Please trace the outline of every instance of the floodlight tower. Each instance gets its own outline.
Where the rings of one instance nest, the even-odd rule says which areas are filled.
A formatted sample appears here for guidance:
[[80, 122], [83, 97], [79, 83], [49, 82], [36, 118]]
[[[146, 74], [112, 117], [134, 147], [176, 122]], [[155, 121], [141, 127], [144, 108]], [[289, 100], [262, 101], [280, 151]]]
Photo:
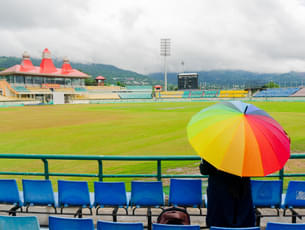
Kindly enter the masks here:
[[170, 38], [162, 38], [160, 42], [161, 42], [160, 45], [161, 45], [160, 48], [160, 55], [163, 56], [164, 56], [164, 90], [167, 91], [167, 66], [166, 57], [169, 56], [170, 56], [170, 42], [171, 42]]

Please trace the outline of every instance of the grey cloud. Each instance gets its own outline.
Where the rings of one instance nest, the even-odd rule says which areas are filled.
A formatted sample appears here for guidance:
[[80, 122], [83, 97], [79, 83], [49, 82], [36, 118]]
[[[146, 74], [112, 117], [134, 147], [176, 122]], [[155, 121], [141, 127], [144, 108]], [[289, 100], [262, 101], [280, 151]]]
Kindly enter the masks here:
[[225, 69], [241, 69], [262, 72], [280, 72], [294, 70], [305, 71], [305, 49], [303, 45], [305, 38], [305, 0], [251, 0], [247, 1], [243, 0], [165, 0], [115, 0], [111, 1], [101, 0], [92, 0], [88, 1], [78, 0], [22, 0], [0, 0], [0, 55], [20, 56], [25, 49], [34, 57], [40, 57], [42, 50], [47, 47], [55, 57], [69, 56], [70, 60], [85, 62], [96, 62], [115, 65], [119, 67], [145, 73], [163, 70], [163, 60], [160, 56], [160, 37], [170, 37], [172, 41], [172, 56], [168, 58], [169, 71], [181, 71], [181, 61], [185, 60], [185, 70]]
[[71, 1], [73, 0], [66, 1], [54, 0], [50, 1], [46, 0], [0, 0], [0, 28], [10, 30], [23, 30], [31, 28], [58, 28], [62, 27], [73, 26], [77, 24], [79, 20], [79, 14], [87, 10], [86, 1], [77, 0]]

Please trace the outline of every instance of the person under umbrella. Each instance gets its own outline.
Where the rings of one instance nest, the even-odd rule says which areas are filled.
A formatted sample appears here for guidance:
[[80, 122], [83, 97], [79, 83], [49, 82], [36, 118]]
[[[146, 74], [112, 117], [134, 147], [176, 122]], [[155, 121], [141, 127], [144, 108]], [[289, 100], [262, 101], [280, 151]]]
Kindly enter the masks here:
[[192, 146], [203, 159], [200, 165], [200, 170], [202, 174], [209, 175], [207, 193], [208, 199], [207, 226], [230, 227], [254, 227], [255, 221], [251, 192], [250, 177], [255, 176], [264, 176], [281, 169], [290, 157], [290, 141], [288, 135], [278, 123], [268, 114], [264, 111], [259, 109], [253, 105], [237, 101], [222, 102], [206, 108], [193, 116], [187, 127], [188, 138]]

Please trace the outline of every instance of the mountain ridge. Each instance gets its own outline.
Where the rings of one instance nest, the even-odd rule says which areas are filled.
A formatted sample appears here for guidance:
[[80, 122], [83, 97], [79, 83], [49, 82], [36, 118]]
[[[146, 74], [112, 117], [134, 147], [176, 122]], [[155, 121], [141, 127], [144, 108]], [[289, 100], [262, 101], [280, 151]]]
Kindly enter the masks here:
[[[200, 86], [204, 88], [243, 88], [260, 87], [268, 82], [272, 81], [278, 84], [282, 87], [298, 87], [302, 85], [304, 86], [305, 80], [305, 72], [295, 72], [293, 71], [285, 73], [261, 73], [242, 70], [210, 70], [208, 71], [188, 71], [198, 73], [199, 75], [198, 81]], [[154, 85], [159, 84], [163, 85], [164, 79], [164, 74], [160, 72], [147, 74], [148, 75], [141, 74], [128, 70], [121, 69], [113, 65], [93, 63], [88, 63], [70, 62], [72, 67], [88, 74], [93, 78], [100, 75], [106, 77], [106, 82], [109, 84], [116, 84], [119, 82], [128, 85]], [[13, 57], [0, 56], [0, 68], [4, 69], [21, 63], [22, 59], [21, 58]], [[177, 76], [178, 72], [168, 72], [168, 86], [173, 89], [177, 87]], [[59, 68], [62, 66], [63, 61], [58, 59], [53, 59], [54, 65]], [[31, 58], [33, 64], [39, 66], [42, 59]]]

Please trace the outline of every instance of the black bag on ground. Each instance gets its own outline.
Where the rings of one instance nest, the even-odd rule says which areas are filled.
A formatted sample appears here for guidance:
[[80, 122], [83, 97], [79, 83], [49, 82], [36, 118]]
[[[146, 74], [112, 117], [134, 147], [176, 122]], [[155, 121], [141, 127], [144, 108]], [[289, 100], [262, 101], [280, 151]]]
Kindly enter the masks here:
[[190, 217], [186, 210], [184, 209], [173, 207], [172, 208], [168, 208], [163, 210], [158, 217], [157, 222], [158, 223], [163, 224], [182, 225], [189, 225], [191, 224], [190, 219]]

